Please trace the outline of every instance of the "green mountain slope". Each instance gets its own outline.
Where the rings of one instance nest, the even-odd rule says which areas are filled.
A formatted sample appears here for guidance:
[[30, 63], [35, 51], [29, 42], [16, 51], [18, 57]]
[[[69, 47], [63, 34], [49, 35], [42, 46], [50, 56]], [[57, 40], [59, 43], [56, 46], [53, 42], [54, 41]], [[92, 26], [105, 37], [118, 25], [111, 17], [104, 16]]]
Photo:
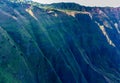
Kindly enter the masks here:
[[[117, 9], [111, 8], [94, 8], [86, 7], [82, 6], [82, 10], [74, 9], [69, 8], [69, 6], [62, 8], [52, 7], [57, 5], [51, 4], [54, 6], [44, 5], [32, 4], [15, 3], [0, 1], [0, 83], [120, 83], [120, 53], [119, 48], [120, 50], [119, 41], [119, 19], [112, 13]], [[114, 13], [119, 15], [119, 12]], [[78, 5], [75, 6], [78, 7]], [[65, 4], [68, 5], [70, 4]]]

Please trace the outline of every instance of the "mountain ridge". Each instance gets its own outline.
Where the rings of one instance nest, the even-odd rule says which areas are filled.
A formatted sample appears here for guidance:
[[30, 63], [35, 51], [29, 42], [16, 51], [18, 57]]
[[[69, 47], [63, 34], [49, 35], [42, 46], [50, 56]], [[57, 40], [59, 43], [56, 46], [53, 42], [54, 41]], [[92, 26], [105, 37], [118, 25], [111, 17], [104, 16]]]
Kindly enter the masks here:
[[14, 3], [2, 3], [5, 1], [0, 1], [0, 15], [1, 13], [0, 20], [0, 61], [0, 83], [97, 83], [120, 83], [120, 50], [119, 52], [120, 47], [119, 42], [120, 38], [119, 30], [120, 26], [119, 22], [120, 18], [119, 13], [119, 9], [109, 8], [94, 8], [81, 6], [82, 8], [78, 10], [69, 10], [69, 4], [67, 8], [61, 9], [50, 7], [47, 5], [42, 5], [40, 4], [36, 6], [28, 4]]

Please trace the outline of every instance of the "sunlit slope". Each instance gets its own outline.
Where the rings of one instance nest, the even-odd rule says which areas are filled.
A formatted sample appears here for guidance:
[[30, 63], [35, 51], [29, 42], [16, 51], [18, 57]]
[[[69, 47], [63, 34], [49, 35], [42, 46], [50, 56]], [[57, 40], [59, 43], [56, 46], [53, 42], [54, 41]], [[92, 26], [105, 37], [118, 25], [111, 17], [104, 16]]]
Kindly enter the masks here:
[[103, 28], [105, 27], [98, 21], [95, 21], [93, 17], [91, 12], [84, 11], [73, 11], [53, 9], [45, 7], [43, 8], [39, 8], [35, 6], [33, 7], [27, 4], [14, 4], [10, 3], [8, 4], [0, 2], [1, 7], [0, 8], [0, 83], [119, 83], [120, 81], [120, 64], [119, 66], [120, 54], [119, 47], [115, 46], [117, 45]]

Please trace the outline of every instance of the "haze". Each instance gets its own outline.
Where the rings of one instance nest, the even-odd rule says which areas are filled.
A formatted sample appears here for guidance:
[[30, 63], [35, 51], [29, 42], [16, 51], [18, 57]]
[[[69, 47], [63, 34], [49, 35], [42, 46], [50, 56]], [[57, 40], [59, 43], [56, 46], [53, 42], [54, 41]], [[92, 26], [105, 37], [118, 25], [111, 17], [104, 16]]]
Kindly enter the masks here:
[[103, 6], [101, 7], [105, 6], [116, 7], [120, 7], [120, 0], [33, 0], [33, 1], [46, 4], [52, 3], [63, 2], [73, 2], [78, 3], [82, 5], [89, 6]]

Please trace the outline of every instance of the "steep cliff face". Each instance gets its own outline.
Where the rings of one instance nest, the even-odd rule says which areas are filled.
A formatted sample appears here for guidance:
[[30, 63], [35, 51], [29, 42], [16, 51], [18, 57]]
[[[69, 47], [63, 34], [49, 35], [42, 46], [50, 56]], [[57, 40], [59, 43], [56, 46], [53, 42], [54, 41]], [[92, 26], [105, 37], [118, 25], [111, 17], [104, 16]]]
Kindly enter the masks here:
[[119, 39], [120, 34], [119, 27], [120, 29], [119, 16], [119, 11], [118, 13], [119, 8], [93, 8], [76, 5], [71, 3], [73, 6], [71, 11], [70, 9], [69, 4], [64, 4], [69, 6], [63, 8], [59, 7], [59, 10], [55, 4], [49, 5], [44, 5], [43, 7], [33, 6], [29, 4], [14, 3], [8, 2], [0, 1], [0, 83], [120, 83], [120, 48], [119, 43], [120, 37]]

